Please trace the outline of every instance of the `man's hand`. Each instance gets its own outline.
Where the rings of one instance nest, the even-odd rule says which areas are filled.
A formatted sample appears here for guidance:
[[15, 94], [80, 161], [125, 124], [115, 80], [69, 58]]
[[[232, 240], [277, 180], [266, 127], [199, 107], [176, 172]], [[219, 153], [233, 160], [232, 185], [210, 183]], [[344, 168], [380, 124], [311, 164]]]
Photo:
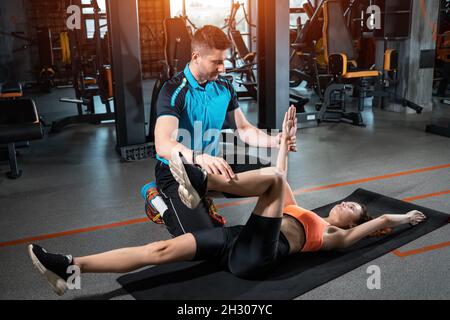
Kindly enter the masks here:
[[195, 163], [199, 165], [204, 169], [210, 174], [223, 175], [226, 179], [227, 182], [229, 182], [233, 179], [235, 179], [235, 175], [233, 171], [227, 162], [222, 158], [218, 157], [214, 157], [207, 154], [200, 154], [202, 155], [197, 155], [195, 159]]

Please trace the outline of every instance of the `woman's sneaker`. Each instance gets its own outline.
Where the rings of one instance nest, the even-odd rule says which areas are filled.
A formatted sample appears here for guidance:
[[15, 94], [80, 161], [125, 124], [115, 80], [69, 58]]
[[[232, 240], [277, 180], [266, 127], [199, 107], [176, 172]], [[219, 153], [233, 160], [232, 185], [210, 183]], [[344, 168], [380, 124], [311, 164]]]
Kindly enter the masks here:
[[199, 166], [187, 163], [182, 154], [177, 152], [172, 158], [172, 159], [169, 163], [170, 170], [175, 179], [179, 184], [178, 192], [183, 203], [189, 208], [193, 209], [197, 207], [201, 200], [206, 196], [207, 190], [207, 172]]
[[62, 296], [68, 290], [67, 280], [72, 274], [67, 272], [69, 267], [73, 264], [73, 258], [69, 255], [65, 255], [48, 253], [46, 250], [39, 246], [31, 243], [28, 247], [28, 252], [34, 266], [40, 273], [44, 275], [52, 288], [58, 295]]

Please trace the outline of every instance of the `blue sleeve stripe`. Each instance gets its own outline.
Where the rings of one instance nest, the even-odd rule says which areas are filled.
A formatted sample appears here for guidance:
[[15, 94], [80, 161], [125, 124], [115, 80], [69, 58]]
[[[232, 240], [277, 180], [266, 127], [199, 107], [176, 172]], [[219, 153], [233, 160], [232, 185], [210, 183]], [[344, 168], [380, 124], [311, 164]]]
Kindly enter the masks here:
[[183, 78], [182, 84], [177, 88], [172, 96], [171, 101], [171, 107], [175, 107], [175, 105], [176, 99], [179, 94], [184, 87], [186, 86], [187, 80], [186, 78]]
[[156, 157], [156, 159], [167, 165], [169, 165], [169, 162], [165, 159], [161, 157], [157, 154]]

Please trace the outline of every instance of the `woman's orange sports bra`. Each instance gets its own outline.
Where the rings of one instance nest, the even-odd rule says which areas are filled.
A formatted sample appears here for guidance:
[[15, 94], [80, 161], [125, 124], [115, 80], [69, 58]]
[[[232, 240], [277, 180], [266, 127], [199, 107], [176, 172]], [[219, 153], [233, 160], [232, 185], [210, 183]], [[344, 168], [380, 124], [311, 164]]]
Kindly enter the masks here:
[[292, 205], [285, 207], [283, 213], [293, 217], [303, 225], [306, 235], [305, 234], [306, 240], [301, 252], [309, 252], [318, 251], [322, 248], [324, 231], [330, 224], [323, 219], [315, 213], [309, 210], [307, 210], [295, 205]]

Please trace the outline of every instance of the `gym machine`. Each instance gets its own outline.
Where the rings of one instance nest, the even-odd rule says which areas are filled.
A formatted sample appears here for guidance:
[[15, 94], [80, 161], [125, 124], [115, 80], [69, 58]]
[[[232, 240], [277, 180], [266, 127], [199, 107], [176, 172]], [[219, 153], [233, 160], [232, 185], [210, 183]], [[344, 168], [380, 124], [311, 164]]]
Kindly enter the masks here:
[[[439, 22], [439, 34], [437, 44], [437, 61], [436, 65], [439, 66], [440, 76], [440, 80], [438, 88], [437, 95], [444, 98], [440, 101], [446, 109], [450, 104], [450, 98], [446, 95], [448, 86], [450, 79], [450, 0], [441, 0]], [[446, 137], [450, 137], [450, 120], [447, 126], [443, 126], [439, 124], [431, 124], [426, 126], [426, 132]]]
[[[96, 0], [92, 0], [91, 5], [93, 10], [94, 26], [94, 32], [95, 58], [88, 59], [81, 53], [82, 41], [81, 30], [69, 30], [68, 33], [72, 72], [73, 86], [75, 90], [76, 99], [68, 98], [61, 98], [60, 101], [66, 103], [72, 103], [77, 105], [78, 115], [66, 117], [53, 122], [51, 132], [56, 133], [60, 132], [65, 126], [80, 123], [87, 123], [98, 124], [104, 121], [108, 121], [116, 119], [114, 113], [111, 109], [111, 102], [113, 101], [112, 72], [110, 65], [105, 65], [104, 62], [108, 60], [109, 50], [108, 38], [101, 39], [100, 34], [101, 28], [100, 23], [100, 19], [106, 17], [100, 14], [100, 8]], [[97, 113], [95, 108], [94, 97], [99, 95], [102, 103], [106, 106], [106, 113]], [[86, 75], [89, 69], [91, 70], [91, 76]], [[86, 110], [82, 109], [86, 106]]]

